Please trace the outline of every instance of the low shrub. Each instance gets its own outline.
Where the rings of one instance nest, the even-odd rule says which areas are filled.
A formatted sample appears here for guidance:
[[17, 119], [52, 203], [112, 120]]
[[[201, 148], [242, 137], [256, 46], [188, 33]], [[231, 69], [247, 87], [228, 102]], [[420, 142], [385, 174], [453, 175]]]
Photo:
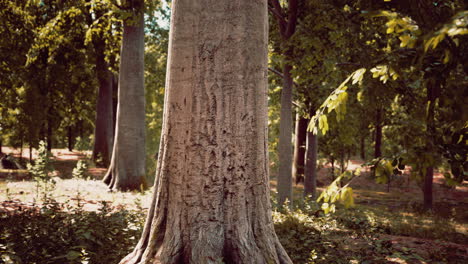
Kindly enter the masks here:
[[60, 264], [67, 263], [71, 264], [78, 263], [98, 264], [109, 263], [116, 263], [132, 250], [141, 235], [144, 217], [141, 213], [124, 210], [112, 211], [107, 203], [102, 203], [99, 211], [95, 212], [84, 211], [80, 208], [67, 208], [52, 202], [40, 208], [30, 208], [18, 211], [14, 214], [0, 213], [0, 263], [36, 264], [55, 263]]

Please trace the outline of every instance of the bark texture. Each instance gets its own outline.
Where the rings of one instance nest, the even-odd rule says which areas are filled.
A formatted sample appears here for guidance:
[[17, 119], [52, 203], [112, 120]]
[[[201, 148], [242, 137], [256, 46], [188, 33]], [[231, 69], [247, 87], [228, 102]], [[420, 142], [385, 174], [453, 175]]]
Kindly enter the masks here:
[[113, 92], [112, 81], [112, 74], [108, 68], [108, 64], [106, 63], [104, 54], [105, 48], [105, 44], [103, 40], [94, 44], [96, 51], [96, 72], [99, 85], [98, 96], [96, 106], [96, 116], [92, 159], [98, 166], [108, 167], [110, 162], [112, 151], [114, 133], [113, 122], [114, 117], [112, 105]]
[[141, 239], [135, 249], [120, 263], [162, 263], [166, 264], [181, 263], [209, 264], [213, 263], [292, 263], [281, 245], [275, 233], [272, 220], [268, 183], [267, 116], [267, 48], [268, 26], [266, 0], [174, 0], [172, 4], [172, 12], [162, 136], [152, 203]]
[[113, 190], [136, 190], [146, 187], [145, 166], [145, 105], [144, 82], [144, 21], [142, 9], [141, 12], [135, 15], [137, 19], [124, 22], [123, 37], [122, 41], [118, 97], [117, 116], [114, 142], [110, 167], [103, 181]]
[[296, 185], [300, 182], [304, 182], [304, 175], [305, 157], [306, 145], [305, 147], [308, 120], [302, 117], [298, 114], [296, 114], [295, 140], [293, 161], [292, 174], [295, 179]]
[[306, 154], [305, 169], [304, 192], [304, 196], [310, 195], [314, 198], [316, 198], [317, 182], [317, 164], [318, 142], [318, 136], [313, 134], [313, 132], [307, 132], [306, 139]]

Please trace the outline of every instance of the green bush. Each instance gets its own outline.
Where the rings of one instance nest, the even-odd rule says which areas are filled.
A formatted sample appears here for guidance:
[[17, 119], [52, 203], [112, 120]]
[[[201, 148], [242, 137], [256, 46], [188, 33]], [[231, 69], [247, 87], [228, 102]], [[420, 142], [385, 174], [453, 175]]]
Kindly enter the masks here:
[[106, 203], [102, 203], [100, 210], [96, 212], [90, 212], [84, 211], [80, 208], [68, 208], [69, 211], [55, 203], [49, 203], [40, 208], [16, 211], [14, 215], [4, 213], [0, 213], [0, 263], [50, 264], [77, 263], [99, 264], [108, 263], [116, 263], [132, 250], [139, 238], [143, 226], [144, 214], [125, 210], [113, 211]]
[[84, 179], [88, 178], [87, 171], [88, 166], [86, 161], [83, 160], [79, 160], [76, 165], [72, 172], [73, 178], [77, 178]]
[[46, 200], [49, 193], [51, 191], [55, 188], [56, 181], [52, 178], [51, 173], [54, 169], [51, 163], [51, 159], [49, 158], [53, 155], [47, 150], [46, 143], [43, 141], [39, 141], [38, 155], [33, 164], [26, 164], [29, 171], [33, 176], [33, 178], [37, 185], [37, 195], [39, 195], [39, 192], [42, 191], [43, 199]]
[[94, 135], [92, 135], [88, 137], [77, 137], [75, 140], [75, 144], [73, 148], [74, 149], [80, 151], [84, 151], [91, 150], [92, 148], [92, 143], [94, 139]]
[[316, 245], [320, 244], [320, 231], [313, 226], [311, 220], [313, 219], [306, 215], [299, 213], [279, 214], [275, 214], [275, 230], [279, 238], [281, 243], [294, 263], [315, 263], [313, 262], [317, 257], [317, 249]]

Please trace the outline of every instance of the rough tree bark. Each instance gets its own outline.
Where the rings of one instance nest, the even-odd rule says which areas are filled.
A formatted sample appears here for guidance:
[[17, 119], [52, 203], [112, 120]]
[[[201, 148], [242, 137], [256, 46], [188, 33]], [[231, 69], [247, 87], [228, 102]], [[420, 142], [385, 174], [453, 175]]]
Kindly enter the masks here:
[[104, 53], [105, 49], [105, 44], [103, 39], [94, 41], [94, 45], [96, 52], [96, 73], [99, 84], [98, 96], [96, 106], [96, 118], [94, 135], [94, 139], [92, 159], [98, 165], [104, 167], [108, 167], [110, 162], [112, 151], [114, 132], [114, 126], [113, 121], [114, 117], [113, 108], [113, 76], [111, 72], [108, 68]]
[[291, 73], [292, 67], [290, 60], [293, 53], [293, 48], [288, 44], [289, 40], [293, 35], [295, 31], [297, 22], [298, 0], [288, 0], [288, 13], [286, 15], [278, 0], [268, 0], [271, 6], [270, 10], [277, 19], [282, 38], [283, 60], [283, 86], [281, 94], [280, 126], [279, 131], [279, 141], [278, 145], [279, 159], [278, 186], [278, 200], [279, 204], [283, 204], [288, 199], [291, 207], [292, 203], [292, 147], [291, 143], [292, 135], [292, 96], [293, 82]]
[[129, 2], [134, 12], [133, 19], [124, 21], [123, 35], [121, 51], [119, 82], [117, 116], [114, 143], [112, 154], [111, 163], [107, 173], [103, 181], [113, 190], [137, 190], [142, 188], [146, 188], [145, 167], [145, 105], [144, 82], [144, 16], [143, 12], [144, 2], [143, 0]]
[[293, 161], [292, 174], [295, 179], [296, 185], [300, 182], [304, 182], [304, 175], [305, 157], [306, 145], [305, 147], [308, 121], [307, 119], [303, 118], [300, 114], [296, 114], [295, 140], [294, 145], [294, 152]]
[[280, 243], [275, 233], [272, 221], [268, 182], [267, 115], [267, 49], [268, 27], [266, 0], [174, 0], [172, 4], [172, 13], [162, 136], [152, 203], [142, 236], [134, 251], [123, 260], [121, 264], [148, 263], [195, 263], [199, 264], [230, 263], [292, 263]]

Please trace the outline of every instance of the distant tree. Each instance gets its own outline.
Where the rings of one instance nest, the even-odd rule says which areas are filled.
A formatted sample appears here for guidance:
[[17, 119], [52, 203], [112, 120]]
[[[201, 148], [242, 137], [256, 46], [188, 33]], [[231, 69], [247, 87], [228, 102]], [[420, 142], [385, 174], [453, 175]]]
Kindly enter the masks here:
[[113, 190], [137, 190], [142, 188], [146, 188], [145, 165], [146, 161], [145, 142], [145, 102], [144, 79], [144, 0], [135, 0], [133, 1], [125, 1], [121, 7], [123, 22], [123, 30], [118, 90], [118, 101], [117, 116], [113, 151], [110, 166], [107, 173], [104, 178], [104, 182]]
[[240, 0], [208, 1], [177, 0], [172, 2], [172, 12], [166, 95], [165, 99], [163, 128], [153, 200], [141, 239], [135, 250], [120, 263], [292, 263], [278, 240], [273, 227], [269, 190], [267, 138], [267, 39], [268, 35], [267, 18], [267, 1]]
[[86, 43], [90, 46], [91, 54], [95, 64], [95, 72], [99, 87], [97, 95], [94, 137], [92, 159], [98, 166], [108, 167], [111, 159], [114, 135], [115, 124], [114, 107], [114, 94], [116, 82], [114, 82], [114, 73], [110, 70], [117, 67], [115, 56], [117, 52], [114, 48], [116, 44], [121, 42], [121, 27], [117, 17], [116, 7], [112, 5], [109, 1], [101, 1], [88, 5], [82, 3], [86, 16], [86, 24], [89, 26], [86, 34]]
[[288, 0], [288, 6], [283, 8], [278, 0], [269, 0], [269, 10], [276, 19], [281, 39], [281, 44], [280, 49], [283, 56], [282, 61], [282, 65], [283, 85], [281, 93], [280, 127], [279, 130], [279, 141], [278, 148], [279, 156], [278, 187], [278, 201], [281, 205], [287, 200], [292, 201], [292, 171], [293, 155], [291, 141], [292, 143], [293, 114], [292, 110], [293, 90], [293, 81], [291, 72], [293, 67], [291, 63], [294, 50], [294, 46], [290, 42], [291, 37], [294, 35], [296, 28], [298, 16], [297, 17], [299, 0]]

